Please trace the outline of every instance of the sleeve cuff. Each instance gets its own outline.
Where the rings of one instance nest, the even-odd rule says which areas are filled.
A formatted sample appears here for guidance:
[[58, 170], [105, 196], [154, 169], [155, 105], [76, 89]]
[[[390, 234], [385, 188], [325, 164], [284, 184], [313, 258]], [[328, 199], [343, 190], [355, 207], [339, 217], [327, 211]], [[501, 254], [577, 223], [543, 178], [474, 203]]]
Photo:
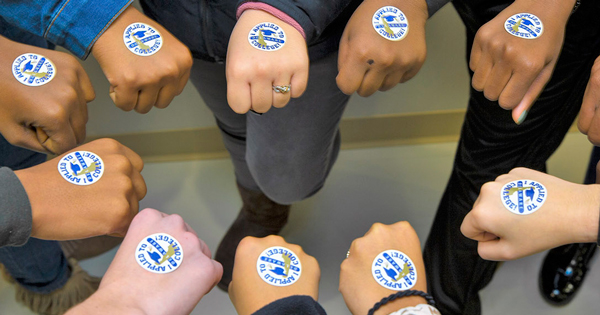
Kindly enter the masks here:
[[32, 223], [32, 219], [31, 206], [25, 189], [18, 178], [10, 168], [2, 167], [0, 171], [0, 246], [20, 246], [26, 243], [31, 233]]
[[426, 0], [426, 1], [428, 8], [429, 17], [433, 16], [436, 12], [448, 3], [452, 1], [450, 0]]
[[288, 15], [282, 11], [270, 5], [264, 3], [258, 2], [246, 2], [238, 7], [236, 14], [236, 18], [239, 19], [239, 18], [245, 10], [253, 9], [256, 10], [261, 10], [266, 12], [285, 22], [295, 28], [302, 35], [304, 39], [306, 39], [306, 35], [301, 25]]
[[295, 295], [277, 300], [265, 306], [251, 315], [287, 314], [321, 315], [326, 315], [325, 311], [318, 302], [315, 301], [312, 297], [304, 295]]

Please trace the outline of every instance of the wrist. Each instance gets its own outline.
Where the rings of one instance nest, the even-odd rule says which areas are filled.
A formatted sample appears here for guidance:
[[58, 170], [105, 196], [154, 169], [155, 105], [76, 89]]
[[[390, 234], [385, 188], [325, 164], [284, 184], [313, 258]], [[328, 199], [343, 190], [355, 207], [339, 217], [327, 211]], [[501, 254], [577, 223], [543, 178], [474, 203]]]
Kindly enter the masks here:
[[277, 18], [291, 26], [297, 30], [301, 34], [304, 39], [306, 39], [305, 33], [302, 27], [299, 23], [284, 12], [274, 7], [264, 3], [256, 2], [246, 2], [238, 7], [236, 14], [236, 18], [239, 19], [243, 13], [247, 10], [259, 10], [267, 13]]
[[376, 311], [375, 310], [374, 315], [387, 315], [395, 312], [401, 309], [408, 307], [415, 306], [421, 304], [427, 304], [427, 300], [425, 298], [418, 296], [409, 296], [403, 297], [389, 302], [382, 306]]
[[577, 211], [580, 218], [579, 224], [574, 226], [581, 226], [580, 233], [578, 236], [577, 242], [598, 242], [600, 219], [600, 185], [596, 184], [592, 185], [582, 185], [586, 192], [586, 198], [584, 198], [585, 204], [581, 205], [584, 210], [583, 212]]
[[[86, 300], [69, 311], [66, 315], [75, 315], [84, 314], [88, 315], [101, 314], [130, 315], [144, 315], [149, 314], [140, 308], [135, 306], [129, 305], [125, 299], [121, 296], [108, 293], [107, 289], [100, 289]], [[119, 303], [115, 303], [115, 301], [119, 301]]]

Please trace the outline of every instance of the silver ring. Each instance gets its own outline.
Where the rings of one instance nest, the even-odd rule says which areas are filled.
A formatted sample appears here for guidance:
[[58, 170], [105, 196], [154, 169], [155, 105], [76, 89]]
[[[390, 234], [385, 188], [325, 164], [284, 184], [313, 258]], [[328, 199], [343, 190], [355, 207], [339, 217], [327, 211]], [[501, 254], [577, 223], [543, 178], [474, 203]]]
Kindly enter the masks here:
[[280, 93], [284, 94], [289, 92], [291, 89], [291, 85], [273, 85], [272, 88], [276, 93]]
[[348, 251], [346, 255], [346, 258], [348, 258], [350, 254], [350, 251]]

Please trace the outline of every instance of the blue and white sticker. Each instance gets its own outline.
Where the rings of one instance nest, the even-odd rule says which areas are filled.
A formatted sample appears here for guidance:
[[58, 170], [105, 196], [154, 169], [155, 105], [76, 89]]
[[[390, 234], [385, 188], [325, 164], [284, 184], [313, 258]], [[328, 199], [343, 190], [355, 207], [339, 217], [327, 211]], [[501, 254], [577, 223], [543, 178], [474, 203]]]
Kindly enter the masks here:
[[164, 233], [157, 233], [146, 237], [137, 246], [135, 254], [135, 259], [142, 268], [151, 272], [160, 274], [169, 273], [178, 269], [183, 261], [184, 254], [182, 246], [175, 238], [168, 234]]
[[400, 41], [408, 34], [408, 22], [404, 13], [399, 9], [393, 6], [385, 6], [376, 11], [372, 19], [372, 24], [376, 32], [386, 39], [393, 41]]
[[530, 180], [517, 180], [508, 183], [503, 186], [501, 192], [501, 199], [504, 206], [511, 212], [520, 215], [527, 215], [533, 213], [541, 208], [547, 198], [547, 191], [544, 185], [536, 181]]
[[374, 260], [372, 266], [372, 274], [376, 282], [387, 289], [399, 291], [410, 289], [417, 283], [417, 272], [414, 264], [410, 258], [405, 254], [397, 250], [387, 250], [380, 253]]
[[300, 278], [302, 270], [302, 265], [297, 255], [289, 249], [279, 246], [275, 246], [265, 249], [259, 256], [257, 260], [257, 270], [260, 277], [267, 283], [276, 286], [287, 286], [293, 284]]
[[505, 21], [504, 26], [505, 30], [509, 33], [517, 37], [528, 39], [533, 39], [537, 38], [542, 35], [543, 31], [543, 23], [538, 17], [533, 14], [527, 13], [520, 13], [511, 16]]
[[51, 60], [41, 55], [33, 53], [28, 53], [21, 55], [15, 59], [12, 65], [12, 71], [15, 78], [21, 83], [28, 86], [40, 86], [48, 83], [56, 76], [56, 67], [51, 61]]
[[126, 46], [132, 53], [141, 56], [151, 56], [160, 50], [163, 44], [163, 39], [158, 30], [144, 23], [133, 23], [126, 28], [123, 34], [123, 39]]
[[66, 154], [58, 163], [58, 170], [62, 177], [69, 182], [78, 185], [90, 185], [100, 180], [104, 172], [104, 164], [101, 158], [94, 153], [87, 151], [76, 151]]
[[281, 27], [276, 24], [268, 22], [264, 22], [258, 24], [251, 29], [248, 36], [248, 40], [251, 45], [257, 49], [264, 51], [274, 51], [278, 50], [283, 47], [286, 41], [286, 35], [284, 31]]

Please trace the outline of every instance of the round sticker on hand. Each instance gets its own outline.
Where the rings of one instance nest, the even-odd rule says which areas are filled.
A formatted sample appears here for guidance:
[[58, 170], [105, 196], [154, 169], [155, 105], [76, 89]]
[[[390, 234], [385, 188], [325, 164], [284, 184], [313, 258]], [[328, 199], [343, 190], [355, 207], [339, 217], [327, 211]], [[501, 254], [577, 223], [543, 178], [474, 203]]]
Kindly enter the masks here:
[[47, 58], [41, 55], [32, 53], [23, 54], [15, 59], [12, 65], [12, 71], [15, 78], [24, 85], [31, 86], [41, 86], [51, 81], [54, 77], [56, 73], [55, 65]]
[[279, 246], [275, 246], [266, 249], [262, 252], [257, 260], [257, 270], [260, 277], [269, 284], [276, 286], [287, 286], [293, 284], [300, 278], [302, 268], [301, 263], [296, 254], [292, 251], [284, 247]]
[[76, 151], [66, 154], [58, 163], [58, 170], [62, 177], [69, 182], [78, 185], [89, 185], [98, 181], [102, 176], [104, 172], [104, 165], [102, 159], [97, 155], [91, 152], [85, 151]]
[[411, 289], [416, 284], [417, 280], [417, 272], [411, 259], [405, 254], [396, 250], [387, 250], [380, 253], [374, 260], [372, 266], [372, 274], [375, 280], [379, 284], [387, 289], [399, 291]]
[[386, 39], [393, 41], [399, 41], [403, 39], [408, 32], [408, 22], [403, 12], [398, 8], [391, 6], [385, 6], [376, 11], [372, 19], [372, 24], [376, 32]]
[[182, 263], [184, 254], [183, 249], [177, 240], [171, 236], [165, 233], [156, 233], [144, 238], [137, 246], [135, 254], [135, 259], [141, 267], [151, 272], [160, 274], [169, 273], [177, 269]]
[[154, 54], [160, 50], [163, 44], [163, 39], [160, 33], [152, 27], [143, 23], [133, 23], [126, 28], [123, 35], [123, 39], [126, 46], [132, 53], [141, 56], [149, 56]]
[[520, 180], [516, 181], [513, 181], [506, 184], [502, 187], [501, 194], [501, 199], [503, 204], [510, 212], [521, 215], [527, 215], [539, 210], [547, 198], [547, 192], [545, 187], [541, 183], [530, 180]]
[[262, 23], [258, 24], [251, 29], [248, 36], [248, 40], [251, 45], [257, 49], [265, 51], [273, 51], [278, 50], [284, 46], [286, 39], [286, 35], [282, 28], [277, 25], [273, 23], [267, 22]]
[[504, 27], [507, 32], [517, 37], [528, 39], [534, 39], [542, 35], [543, 31], [543, 24], [540, 19], [536, 16], [532, 14], [528, 13], [520, 13], [512, 16], [508, 18], [504, 24]]

